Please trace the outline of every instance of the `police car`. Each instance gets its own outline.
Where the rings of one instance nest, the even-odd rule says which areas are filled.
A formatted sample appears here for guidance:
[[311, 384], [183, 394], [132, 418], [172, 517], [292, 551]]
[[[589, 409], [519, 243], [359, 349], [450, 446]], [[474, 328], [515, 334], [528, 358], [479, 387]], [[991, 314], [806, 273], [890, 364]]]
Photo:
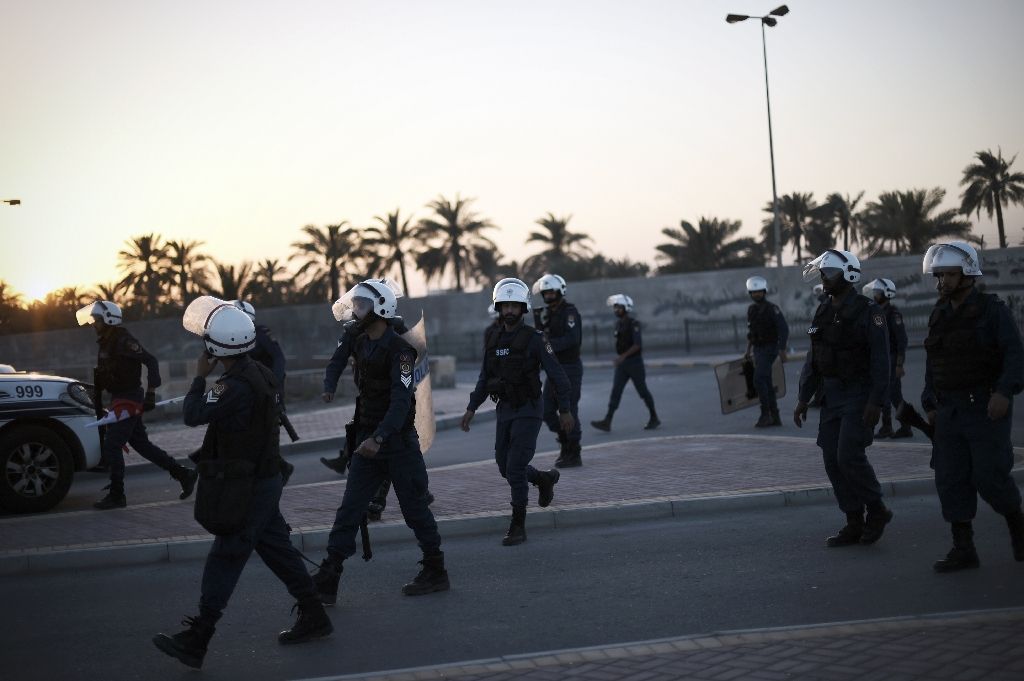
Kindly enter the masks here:
[[45, 511], [57, 505], [68, 493], [74, 473], [96, 466], [100, 460], [100, 442], [98, 429], [85, 427], [96, 420], [89, 386], [70, 378], [14, 371], [4, 364], [0, 377], [0, 509], [17, 513]]

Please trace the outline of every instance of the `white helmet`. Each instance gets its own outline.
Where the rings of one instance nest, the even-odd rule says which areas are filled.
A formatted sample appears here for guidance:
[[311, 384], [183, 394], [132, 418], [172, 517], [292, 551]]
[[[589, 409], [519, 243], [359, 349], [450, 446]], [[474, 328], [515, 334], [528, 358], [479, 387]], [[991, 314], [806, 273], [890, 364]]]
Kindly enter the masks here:
[[964, 276], [981, 276], [980, 261], [977, 251], [972, 245], [962, 241], [956, 241], [947, 243], [934, 245], [929, 248], [924, 257], [923, 264], [923, 274], [935, 274], [934, 269], [950, 267], [959, 268]]
[[502, 303], [507, 302], [515, 302], [522, 303], [527, 311], [531, 310], [530, 303], [530, 290], [524, 282], [516, 278], [506, 278], [501, 280], [495, 285], [492, 295], [492, 307], [497, 310], [498, 306]]
[[767, 282], [765, 278], [760, 276], [752, 276], [746, 280], [746, 289], [748, 293], [752, 292], [761, 291], [767, 292]]
[[254, 321], [256, 314], [255, 309], [252, 304], [246, 301], [240, 300], [235, 300], [230, 303], [244, 312]]
[[607, 298], [606, 302], [607, 306], [612, 307], [619, 305], [623, 306], [628, 313], [633, 310], [633, 300], [628, 295], [622, 294], [615, 294]]
[[490, 319], [495, 320], [500, 316], [494, 305], [490, 304], [487, 308], [487, 312]]
[[209, 354], [218, 357], [231, 357], [244, 354], [252, 350], [255, 344], [255, 329], [252, 319], [238, 307], [233, 304], [211, 296], [201, 296], [190, 303], [183, 316], [183, 327], [188, 331], [202, 338]]
[[558, 291], [564, 297], [566, 290], [566, 282], [564, 278], [556, 274], [546, 274], [534, 283], [533, 290], [533, 294], [541, 294], [543, 291], [550, 290]]
[[805, 266], [803, 270], [803, 280], [809, 283], [820, 278], [822, 270], [832, 269], [841, 270], [844, 280], [851, 283], [858, 283], [861, 278], [860, 263], [858, 258], [850, 252], [836, 249], [828, 249]]
[[819, 296], [824, 293], [824, 288], [823, 284], [819, 283], [813, 287], [813, 291], [814, 295]]
[[404, 295], [396, 282], [386, 278], [370, 279], [361, 282], [353, 287], [333, 304], [332, 311], [336, 320], [341, 321], [347, 321], [354, 318], [353, 310], [354, 300], [358, 298], [369, 300], [373, 307], [374, 314], [385, 319], [391, 319], [395, 317], [397, 312], [397, 300]]
[[896, 287], [892, 280], [881, 278], [876, 278], [864, 286], [864, 295], [870, 297], [873, 295], [874, 291], [882, 291], [884, 295], [887, 299], [891, 299], [895, 297], [896, 293]]
[[107, 325], [112, 326], [120, 325], [122, 322], [122, 312], [120, 307], [112, 302], [108, 301], [97, 301], [76, 311], [76, 319], [80, 326], [94, 324], [98, 319]]

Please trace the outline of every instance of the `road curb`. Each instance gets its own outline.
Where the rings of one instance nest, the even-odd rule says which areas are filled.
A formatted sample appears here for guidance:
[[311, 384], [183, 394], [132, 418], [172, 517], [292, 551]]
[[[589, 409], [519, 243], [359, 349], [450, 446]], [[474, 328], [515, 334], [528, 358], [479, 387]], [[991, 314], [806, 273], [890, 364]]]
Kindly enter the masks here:
[[[614, 524], [671, 518], [688, 519], [719, 513], [834, 503], [831, 487], [793, 487], [691, 496], [666, 497], [616, 502], [581, 504], [532, 511], [529, 515], [529, 530], [551, 530], [598, 524]], [[17, 575], [46, 571], [187, 561], [203, 558], [214, 541], [208, 534], [105, 546], [93, 546], [54, 551], [38, 550], [0, 555], [0, 576]], [[491, 534], [496, 537], [507, 528], [508, 514], [504, 510], [437, 518], [438, 528], [443, 537], [461, 537]], [[893, 479], [882, 483], [885, 494], [890, 497], [904, 497], [935, 493], [933, 478]], [[309, 553], [326, 548], [330, 527], [295, 528], [292, 533], [292, 543], [302, 551]], [[402, 521], [391, 521], [371, 526], [371, 539], [376, 544], [413, 540], [410, 531]], [[1012, 471], [1017, 484], [1024, 483], [1024, 469]]]

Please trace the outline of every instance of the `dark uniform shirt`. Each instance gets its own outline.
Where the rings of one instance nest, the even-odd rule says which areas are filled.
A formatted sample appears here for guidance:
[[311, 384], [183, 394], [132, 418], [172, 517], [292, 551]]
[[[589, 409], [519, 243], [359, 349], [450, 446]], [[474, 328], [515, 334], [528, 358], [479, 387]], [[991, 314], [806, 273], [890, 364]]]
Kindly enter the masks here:
[[617, 354], [621, 354], [634, 345], [641, 349], [630, 357], [640, 357], [642, 349], [641, 323], [627, 314], [617, 320], [617, 325], [614, 333]]
[[147, 384], [150, 389], [156, 389], [162, 382], [157, 359], [142, 347], [135, 337], [125, 327], [115, 326], [108, 330], [105, 335], [97, 338], [98, 348], [98, 367], [108, 367], [125, 380], [113, 380], [103, 379], [101, 387], [107, 390], [115, 398], [123, 398], [141, 401], [144, 396], [141, 381], [141, 365], [147, 368]]
[[[343, 333], [333, 354], [326, 367], [323, 388], [323, 392], [332, 394], [336, 392], [339, 380], [350, 360], [355, 339], [363, 333], [356, 320], [352, 320], [345, 323], [343, 327]], [[400, 336], [404, 334], [409, 330], [401, 317], [396, 317], [388, 320], [390, 324]]]
[[562, 299], [553, 309], [546, 307], [535, 311], [535, 327], [544, 333], [558, 359], [563, 362], [574, 362], [579, 360], [579, 350], [582, 344], [582, 323], [580, 314], [575, 306]]
[[[415, 364], [416, 354], [415, 350], [403, 343], [403, 349], [392, 354], [389, 370], [390, 387], [388, 408], [372, 435], [386, 440], [392, 435], [401, 431], [406, 424], [410, 409], [412, 407], [416, 384], [413, 379], [412, 368]], [[387, 353], [394, 342], [402, 343], [394, 327], [390, 325], [379, 339], [367, 338], [356, 347], [356, 367], [362, 361], [369, 361], [379, 353]], [[361, 394], [360, 399], [365, 399]]]
[[279, 387], [284, 385], [286, 360], [278, 342], [274, 338], [268, 327], [258, 324], [255, 328], [255, 346], [248, 356], [261, 363], [272, 371]]
[[[1007, 306], [1003, 301], [996, 299], [988, 303], [984, 319], [979, 321], [979, 326], [988, 337], [984, 340], [993, 341], [1002, 359], [1000, 372], [994, 387], [995, 391], [1007, 397], [1011, 397], [1021, 392], [1024, 381], [1024, 349], [1019, 332]], [[937, 400], [930, 363], [926, 362], [925, 385], [922, 394], [922, 405], [928, 412], [937, 409]], [[936, 313], [947, 316], [955, 313], [949, 301], [940, 300], [936, 305]], [[957, 309], [958, 311], [971, 304], [977, 304], [977, 297], [983, 295], [975, 288]]]
[[[542, 367], [548, 378], [554, 383], [559, 412], [570, 412], [571, 398], [571, 385], [565, 372], [555, 356], [550, 343], [546, 342], [541, 332], [537, 331], [530, 341], [526, 351], [530, 370], [537, 371]], [[542, 418], [543, 412], [542, 399], [528, 400], [517, 408], [503, 400], [499, 400], [497, 407], [499, 420], [506, 420], [516, 418]], [[467, 410], [475, 412], [488, 397], [487, 386], [488, 378], [485, 359], [477, 383], [470, 396]], [[502, 326], [498, 339], [499, 348], [509, 345], [523, 323], [521, 320], [513, 330], [509, 331]]]
[[[771, 315], [773, 325], [775, 329], [776, 341], [779, 352], [785, 351], [788, 341], [789, 327], [779, 307], [763, 298], [763, 300], [751, 304], [748, 310], [748, 320], [753, 314], [760, 315]], [[754, 345], [758, 345], [754, 340], [748, 332], [748, 340], [752, 341]], [[768, 309], [764, 309], [766, 305]]]
[[[854, 323], [859, 328], [866, 331], [868, 342], [868, 375], [864, 376], [862, 382], [869, 385], [869, 403], [882, 405], [889, 383], [889, 338], [884, 313], [874, 302], [869, 302], [860, 316]], [[799, 382], [799, 400], [806, 403], [810, 401], [818, 387], [819, 377], [814, 367], [813, 348], [808, 351]], [[853, 305], [860, 296], [851, 290], [843, 297], [838, 308], [830, 307], [831, 311], [837, 316], [847, 307]], [[831, 379], [826, 377], [826, 390]]]
[[898, 309], [891, 303], [880, 306], [885, 313], [890, 342], [890, 361], [896, 365], [902, 366], [904, 362], [908, 339], [902, 316]]
[[185, 425], [193, 427], [206, 424], [217, 423], [219, 431], [243, 433], [249, 430], [252, 416], [254, 397], [249, 383], [240, 376], [246, 364], [252, 361], [247, 355], [242, 355], [214, 384], [208, 392], [206, 388], [206, 378], [199, 376], [195, 377], [183, 402], [183, 415]]

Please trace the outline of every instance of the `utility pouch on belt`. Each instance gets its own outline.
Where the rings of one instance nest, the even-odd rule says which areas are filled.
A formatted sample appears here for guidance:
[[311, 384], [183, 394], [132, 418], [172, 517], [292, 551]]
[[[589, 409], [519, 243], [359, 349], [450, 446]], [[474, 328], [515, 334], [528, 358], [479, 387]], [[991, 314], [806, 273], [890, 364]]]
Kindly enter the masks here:
[[198, 481], [194, 511], [195, 520], [205, 529], [213, 535], [228, 535], [238, 533], [244, 528], [256, 481], [256, 465], [253, 461], [242, 459], [201, 460], [198, 465]]
[[492, 400], [496, 401], [507, 397], [506, 392], [506, 383], [499, 377], [488, 378], [486, 385], [486, 391]]

